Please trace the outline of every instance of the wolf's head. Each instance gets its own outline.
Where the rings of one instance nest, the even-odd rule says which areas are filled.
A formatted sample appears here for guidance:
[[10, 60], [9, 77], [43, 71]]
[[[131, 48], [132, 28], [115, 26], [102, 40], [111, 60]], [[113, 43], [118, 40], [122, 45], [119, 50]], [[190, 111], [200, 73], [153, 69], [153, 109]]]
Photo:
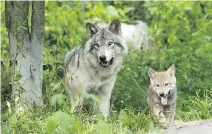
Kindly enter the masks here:
[[87, 43], [89, 44], [86, 50], [92, 53], [97, 59], [101, 66], [102, 65], [104, 67], [108, 67], [112, 65], [116, 57], [118, 57], [118, 55], [127, 54], [127, 47], [125, 42], [123, 38], [122, 37], [121, 25], [119, 21], [114, 19], [108, 27], [103, 28], [99, 28], [97, 25], [89, 23], [87, 23], [86, 27], [89, 34], [90, 34], [90, 38]]
[[150, 79], [150, 86], [153, 91], [158, 94], [158, 96], [161, 100], [161, 104], [163, 105], [167, 105], [167, 102], [168, 98], [172, 96], [175, 91], [174, 91], [176, 88], [176, 81], [175, 72], [175, 68], [174, 63], [167, 71], [161, 72], [157, 72], [155, 71], [151, 68], [149, 68], [148, 72]]

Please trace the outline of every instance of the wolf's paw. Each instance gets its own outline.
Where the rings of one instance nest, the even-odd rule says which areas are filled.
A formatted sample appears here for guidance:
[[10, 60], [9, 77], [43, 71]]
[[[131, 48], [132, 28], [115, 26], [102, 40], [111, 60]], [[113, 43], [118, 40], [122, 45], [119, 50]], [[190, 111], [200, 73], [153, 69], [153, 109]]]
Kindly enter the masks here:
[[175, 122], [173, 121], [167, 121], [163, 124], [163, 128], [166, 129], [170, 127], [172, 127], [176, 126]]
[[169, 122], [167, 124], [168, 127], [174, 127], [178, 125], [173, 121]]
[[164, 123], [162, 127], [165, 129], [167, 129], [169, 127], [169, 123], [167, 122], [165, 123]]
[[182, 124], [186, 123], [184, 122], [179, 120], [175, 120], [174, 123], [177, 128], [180, 128]]
[[158, 122], [158, 124], [157, 125], [162, 128], [165, 129], [169, 127], [168, 123], [164, 121], [165, 122]]

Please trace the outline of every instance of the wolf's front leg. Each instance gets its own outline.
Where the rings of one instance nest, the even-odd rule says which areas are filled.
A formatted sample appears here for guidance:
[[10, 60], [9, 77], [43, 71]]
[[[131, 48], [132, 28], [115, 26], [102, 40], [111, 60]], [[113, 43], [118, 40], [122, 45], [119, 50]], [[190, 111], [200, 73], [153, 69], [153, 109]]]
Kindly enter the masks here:
[[81, 93], [79, 93], [69, 90], [69, 97], [70, 105], [72, 109], [72, 112], [74, 112], [77, 107], [78, 107], [82, 108], [83, 96]]
[[110, 83], [109, 83], [102, 86], [100, 90], [101, 90], [101, 91], [100, 95], [101, 99], [99, 106], [99, 109], [103, 116], [104, 116], [104, 117], [106, 121], [109, 114], [110, 105], [110, 101], [111, 95], [114, 85], [115, 81]]
[[77, 109], [75, 108], [79, 109], [77, 108], [81, 109], [82, 107], [83, 98], [84, 98], [83, 94], [83, 90], [78, 89], [78, 91], [73, 85], [71, 88], [70, 87], [68, 91], [69, 95], [69, 99], [70, 105], [72, 109], [72, 113], [73, 112]]
[[108, 96], [104, 96], [106, 97], [101, 97], [101, 101], [99, 107], [100, 112], [101, 112], [105, 119], [106, 121], [109, 114], [110, 102], [110, 97]]
[[176, 101], [175, 103], [170, 105], [169, 107], [165, 109], [165, 113], [167, 113], [166, 118], [167, 116], [167, 121], [170, 126], [174, 125], [174, 120], [176, 105]]
[[163, 112], [163, 109], [160, 105], [156, 104], [155, 104], [152, 111], [153, 113], [152, 112], [154, 120], [159, 123], [159, 125], [163, 126], [165, 129], [167, 126], [167, 121], [165, 116]]

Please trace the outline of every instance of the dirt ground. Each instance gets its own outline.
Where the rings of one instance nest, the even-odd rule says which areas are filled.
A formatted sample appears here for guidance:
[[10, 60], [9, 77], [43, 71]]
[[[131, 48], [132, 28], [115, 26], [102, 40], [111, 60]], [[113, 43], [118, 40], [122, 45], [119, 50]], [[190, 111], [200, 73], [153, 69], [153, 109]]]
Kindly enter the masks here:
[[175, 126], [171, 127], [168, 128], [164, 130], [159, 130], [150, 132], [147, 134], [212, 134], [212, 119], [208, 119], [210, 120], [203, 120], [187, 122], [177, 122]]

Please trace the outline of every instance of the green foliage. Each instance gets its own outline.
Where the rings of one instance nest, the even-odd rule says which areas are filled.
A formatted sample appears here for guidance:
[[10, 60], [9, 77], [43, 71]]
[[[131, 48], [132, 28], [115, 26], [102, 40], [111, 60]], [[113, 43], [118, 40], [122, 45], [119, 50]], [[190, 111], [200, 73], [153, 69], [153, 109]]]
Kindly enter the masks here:
[[[178, 92], [178, 97], [176, 115], [177, 120], [187, 121], [199, 119], [207, 119], [212, 117], [212, 57], [212, 20], [212, 2], [123, 2], [119, 1], [111, 2], [79, 2], [75, 1], [69, 2], [57, 2], [45, 2], [45, 15], [46, 19], [45, 26], [45, 37], [43, 57], [44, 68], [43, 79], [44, 100], [46, 105], [41, 109], [27, 110], [23, 112], [18, 112], [10, 107], [7, 109], [6, 101], [11, 101], [10, 96], [11, 88], [9, 84], [10, 80], [9, 59], [9, 51], [7, 33], [4, 23], [4, 16], [2, 17], [1, 32], [2, 36], [1, 43], [2, 55], [1, 64], [2, 79], [1, 92], [3, 94], [2, 101], [4, 111], [9, 110], [2, 114], [2, 133], [86, 133], [90, 134], [97, 133], [133, 133], [143, 133], [151, 129], [155, 129], [147, 107], [147, 94], [149, 83], [149, 78], [147, 74], [148, 67], [151, 67], [158, 71], [166, 70], [174, 63], [176, 67], [176, 72]], [[66, 92], [66, 87], [63, 78], [64, 73], [63, 58], [68, 51], [77, 45], [84, 44], [87, 38], [87, 34], [85, 26], [87, 22], [97, 23], [102, 22], [109, 22], [115, 18], [119, 19], [123, 22], [132, 22], [137, 19], [145, 20], [149, 25], [151, 29], [153, 38], [155, 39], [155, 48], [145, 51], [137, 51], [126, 56], [122, 67], [117, 76], [117, 79], [111, 100], [111, 114], [107, 122], [103, 120], [102, 116], [98, 113], [93, 114], [88, 112], [77, 111], [73, 112], [68, 103], [68, 96]], [[0, 10], [4, 14], [4, 5]]]
[[154, 37], [157, 42], [157, 45], [161, 47], [164, 46], [166, 47], [177, 46], [177, 47], [181, 45], [185, 46], [186, 45], [192, 46], [194, 49], [198, 49], [200, 45], [205, 45], [211, 42], [212, 38], [211, 39], [212, 30], [211, 11], [212, 3], [208, 2], [164, 2], [160, 3], [154, 2], [148, 2], [144, 5], [148, 10], [149, 11], [148, 18], [152, 20], [151, 25], [152, 30]]
[[152, 127], [151, 125], [152, 123], [150, 115], [138, 112], [137, 114], [136, 114], [130, 110], [121, 110], [119, 116], [118, 115], [118, 120], [122, 121], [120, 123], [125, 127], [126, 127], [134, 132], [139, 131], [148, 131]]
[[59, 131], [58, 133], [67, 133], [71, 130], [69, 126], [70, 121], [71, 123], [71, 118], [69, 114], [66, 113], [61, 111], [56, 111], [58, 112], [53, 113], [53, 115], [47, 118], [46, 124], [47, 130], [48, 133], [52, 133], [56, 131], [56, 132]]
[[65, 102], [66, 96], [62, 94], [55, 94], [51, 99], [51, 105], [59, 105], [60, 106], [64, 104]]
[[[11, 113], [7, 113], [8, 122], [2, 122], [2, 126], [4, 126], [2, 130], [3, 133], [45, 133], [44, 123], [42, 119], [43, 119], [41, 115], [39, 112], [35, 113], [34, 112], [33, 110], [28, 110], [27, 112], [23, 112], [16, 110], [16, 112]], [[39, 117], [38, 115], [39, 113]]]

